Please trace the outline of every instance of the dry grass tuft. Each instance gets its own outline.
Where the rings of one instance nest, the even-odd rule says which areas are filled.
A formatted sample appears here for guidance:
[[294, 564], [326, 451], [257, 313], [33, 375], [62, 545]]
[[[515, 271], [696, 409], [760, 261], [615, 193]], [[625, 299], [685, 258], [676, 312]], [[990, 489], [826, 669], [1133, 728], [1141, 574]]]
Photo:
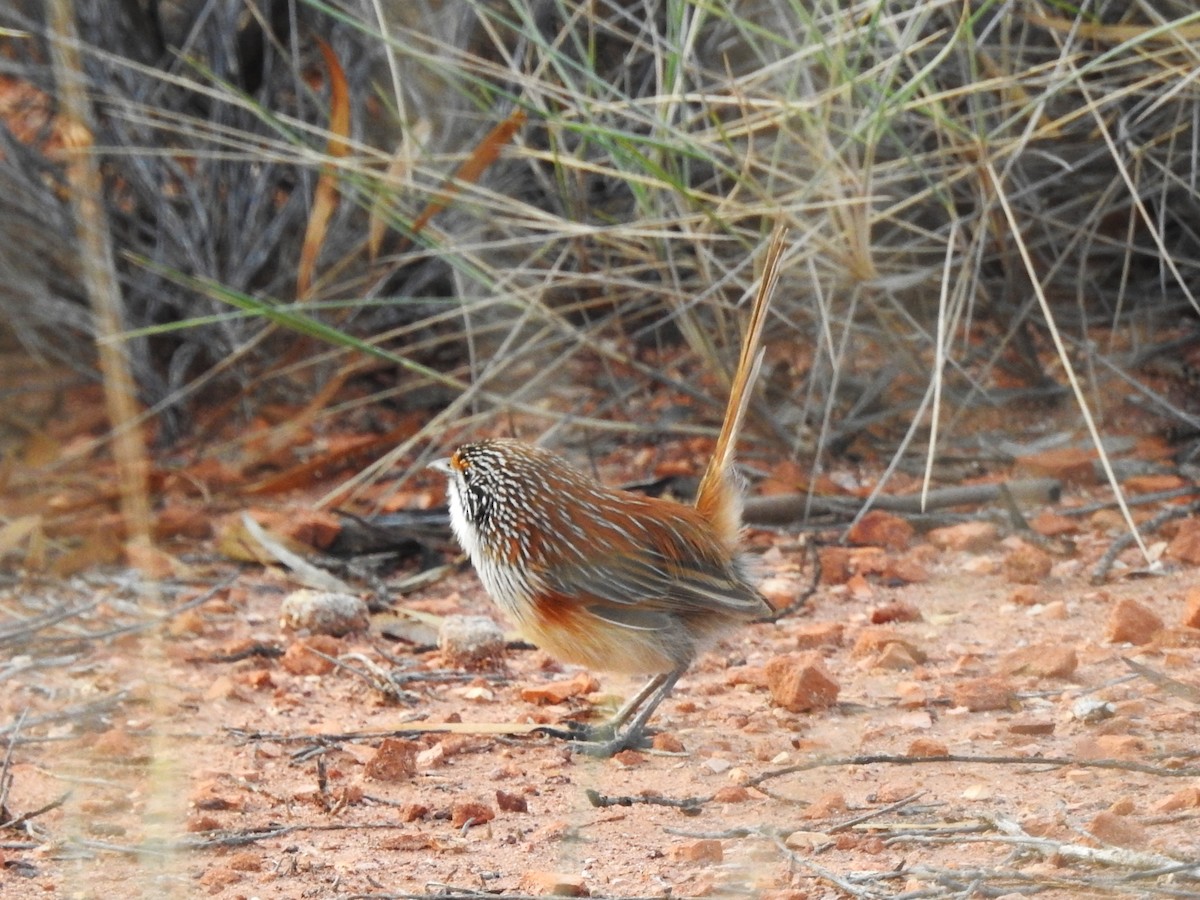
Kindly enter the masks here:
[[[188, 392], [216, 384], [269, 395], [375, 367], [362, 342], [398, 368], [397, 394], [438, 388], [450, 408], [413, 441], [438, 440], [450, 418], [528, 415], [544, 429], [614, 412], [540, 406], [569, 362], [589, 360], [618, 407], [630, 375], [680, 386], [641, 356], [641, 348], [681, 340], [713, 370], [723, 370], [737, 346], [735, 305], [752, 290], [756, 250], [778, 217], [794, 235], [771, 329], [782, 386], [776, 428], [796, 452], [839, 453], [868, 427], [902, 447], [938, 427], [925, 452], [965, 437], [964, 413], [983, 405], [1064, 401], [1102, 421], [1110, 401], [1093, 377], [1100, 365], [1132, 378], [1163, 334], [1192, 340], [1200, 259], [1197, 114], [1200, 109], [1200, 18], [1190, 0], [1098, 1], [1072, 17], [1061, 4], [847, 4], [560, 2], [429, 4], [263, 0], [238, 19], [242, 4], [205, 4], [206, 15], [161, 23], [119, 21], [97, 0], [78, 4], [107, 183], [135, 367], [144, 397], [168, 417], [168, 434], [186, 431]], [[51, 115], [28, 135], [13, 131], [29, 112], [0, 127], [0, 194], [9, 199], [0, 251], [6, 316], [29, 347], [62, 351], [64, 330], [91, 337], [75, 274]], [[53, 98], [46, 49], [55, 39], [23, 2], [0, 17], [28, 36], [7, 39], [3, 77]], [[335, 172], [339, 202], [326, 224], [306, 302], [294, 302], [301, 248], [320, 174]], [[349, 110], [331, 108], [329, 73], [312, 35], [327, 38], [347, 81]], [[1193, 413], [1145, 393], [1166, 417], [1196, 425]], [[286, 351], [295, 330], [330, 352]], [[348, 139], [326, 128], [348, 112]]]

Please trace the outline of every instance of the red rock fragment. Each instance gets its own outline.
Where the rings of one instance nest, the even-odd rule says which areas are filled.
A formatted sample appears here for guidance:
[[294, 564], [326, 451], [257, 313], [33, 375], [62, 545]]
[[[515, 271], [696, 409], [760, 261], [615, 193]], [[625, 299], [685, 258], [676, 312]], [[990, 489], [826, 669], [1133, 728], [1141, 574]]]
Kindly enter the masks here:
[[1054, 733], [1056, 725], [1053, 720], [1032, 718], [1018, 718], [1010, 722], [1008, 729], [1012, 734], [1029, 735], [1048, 735]]
[[672, 855], [676, 859], [683, 861], [704, 864], [720, 864], [723, 860], [723, 848], [721, 842], [715, 839], [703, 839], [679, 846], [673, 849]]
[[454, 828], [472, 827], [484, 824], [495, 818], [495, 811], [485, 803], [474, 801], [462, 801], [453, 804], [451, 808], [451, 823]]
[[916, 584], [927, 582], [930, 578], [929, 571], [923, 558], [915, 554], [910, 553], [891, 560], [881, 576], [889, 583]]
[[1200, 565], [1200, 518], [1190, 517], [1179, 522], [1176, 528], [1175, 534], [1167, 546], [1166, 555], [1188, 565]]
[[1013, 697], [1012, 687], [1007, 679], [997, 676], [988, 676], [960, 681], [952, 691], [952, 699], [955, 706], [963, 707], [973, 712], [1006, 709], [1011, 705]]
[[1041, 585], [1029, 584], [1023, 584], [1014, 587], [1009, 597], [1010, 601], [1015, 605], [1028, 607], [1040, 604], [1046, 604], [1049, 600], [1048, 592]]
[[429, 807], [419, 802], [410, 802], [401, 807], [400, 814], [400, 820], [407, 823], [420, 820], [426, 817], [430, 811]]
[[896, 671], [913, 669], [922, 662], [914, 655], [910, 645], [902, 642], [892, 642], [887, 644], [874, 660], [874, 667], [882, 670]]
[[1082, 528], [1078, 519], [1049, 511], [1043, 511], [1034, 517], [1029, 523], [1031, 529], [1042, 536], [1049, 537], [1059, 537], [1065, 535], [1077, 534]]
[[633, 768], [641, 765], [646, 762], [646, 756], [638, 751], [631, 749], [625, 749], [618, 752], [612, 756], [612, 761], [621, 768]]
[[667, 732], [663, 732], [655, 734], [652, 740], [652, 748], [659, 751], [674, 753], [680, 753], [684, 752], [685, 748], [682, 742], [674, 735]]
[[280, 661], [281, 666], [290, 673], [296, 675], [325, 675], [334, 668], [334, 662], [324, 657], [337, 658], [342, 646], [339, 640], [328, 635], [317, 634], [291, 642]]
[[959, 551], [978, 553], [990, 548], [999, 538], [998, 528], [991, 522], [977, 521], [964, 523], [933, 529], [925, 536], [930, 543], [942, 550]]
[[1110, 811], [1103, 811], [1095, 816], [1089, 826], [1088, 831], [1103, 844], [1133, 849], [1142, 848], [1148, 844], [1148, 838], [1145, 829], [1130, 817], [1116, 814]]
[[1056, 643], [1046, 642], [1012, 651], [1004, 655], [999, 662], [998, 668], [1001, 673], [1007, 675], [1029, 675], [1039, 678], [1069, 678], [1075, 671], [1078, 665], [1078, 660], [1074, 648]]
[[945, 743], [931, 738], [916, 738], [909, 744], [905, 755], [909, 757], [918, 758], [940, 757], [949, 755], [949, 748]]
[[[844, 638], [844, 625], [839, 622], [813, 622], [800, 624], [792, 633], [798, 649], [813, 649], [825, 646], [841, 646]], [[1200, 592], [1196, 595], [1200, 598]]]
[[416, 772], [419, 745], [411, 741], [392, 738], [385, 738], [364, 768], [365, 776], [377, 781], [388, 782], [397, 782], [409, 780]]
[[1159, 801], [1152, 808], [1155, 813], [1167, 813], [1200, 807], [1200, 788], [1190, 787], [1178, 791]]
[[1185, 600], [1185, 607], [1183, 615], [1182, 623], [1185, 627], [1194, 628], [1200, 628], [1200, 588], [1193, 588], [1187, 594]]
[[521, 878], [521, 886], [524, 891], [531, 894], [573, 897], [585, 897], [590, 896], [590, 892], [586, 885], [582, 876], [570, 874], [542, 871], [526, 871]]
[[1126, 598], [1119, 601], [1110, 613], [1107, 625], [1107, 638], [1110, 643], [1127, 643], [1138, 645], [1149, 643], [1157, 632], [1161, 631], [1164, 626], [1163, 620], [1150, 609], [1134, 600]]
[[580, 672], [572, 678], [521, 689], [521, 697], [524, 701], [540, 704], [558, 704], [572, 698], [592, 693], [599, 688], [598, 679], [586, 672]]
[[1018, 541], [1013, 549], [1005, 556], [1002, 567], [1003, 574], [1010, 583], [1025, 584], [1036, 584], [1048, 576], [1054, 563], [1048, 553], [1023, 541]]
[[778, 655], [767, 662], [766, 671], [767, 682], [774, 703], [792, 712], [803, 712], [826, 707], [835, 702], [839, 692], [839, 685], [826, 668], [820, 656], [816, 653]]
[[907, 546], [914, 534], [913, 526], [899, 516], [880, 510], [871, 510], [855, 523], [846, 534], [848, 542], [856, 545], [882, 547], [889, 550], [900, 550]]
[[720, 803], [738, 803], [747, 802], [750, 798], [750, 794], [746, 787], [739, 785], [727, 785], [718, 789], [713, 796], [713, 800]]
[[524, 795], [511, 793], [500, 790], [496, 790], [496, 803], [499, 810], [505, 812], [524, 813], [528, 812], [528, 804], [527, 799]]
[[876, 608], [871, 612], [870, 621], [874, 624], [885, 624], [895, 622], [913, 622], [922, 620], [921, 612], [914, 604], [902, 602], [894, 602]]
[[243, 872], [255, 872], [263, 870], [263, 860], [261, 854], [251, 851], [242, 851], [233, 854], [226, 859], [226, 863], [231, 870]]
[[904, 638], [895, 629], [879, 626], [860, 629], [850, 654], [856, 658], [862, 658], [874, 654], [882, 653], [889, 645], [896, 644], [901, 645], [916, 662], [923, 662], [927, 659], [926, 654], [909, 641]]
[[1077, 756], [1082, 759], [1103, 759], [1144, 760], [1150, 751], [1146, 741], [1134, 735], [1122, 734], [1107, 734], [1095, 736], [1084, 736], [1077, 742], [1075, 750]]
[[811, 820], [827, 819], [846, 811], [848, 806], [845, 796], [842, 792], [834, 790], [824, 793], [810, 804], [804, 811], [802, 817]]

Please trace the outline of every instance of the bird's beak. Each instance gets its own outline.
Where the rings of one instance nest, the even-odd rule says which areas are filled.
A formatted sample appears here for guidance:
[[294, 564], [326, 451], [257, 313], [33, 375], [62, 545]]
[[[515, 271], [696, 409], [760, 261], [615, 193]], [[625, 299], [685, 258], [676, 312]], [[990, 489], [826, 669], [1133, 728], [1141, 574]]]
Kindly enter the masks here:
[[453, 471], [451, 463], [451, 459], [447, 457], [434, 460], [427, 465], [427, 468], [436, 470], [446, 475], [451, 475]]

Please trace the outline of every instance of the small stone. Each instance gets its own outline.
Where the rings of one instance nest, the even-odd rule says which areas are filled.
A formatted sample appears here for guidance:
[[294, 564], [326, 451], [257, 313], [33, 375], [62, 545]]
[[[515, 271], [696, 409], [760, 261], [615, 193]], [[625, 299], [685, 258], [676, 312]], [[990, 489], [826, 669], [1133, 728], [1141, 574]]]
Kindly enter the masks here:
[[419, 770], [426, 770], [436, 768], [443, 764], [447, 756], [447, 750], [444, 742], [439, 742], [422, 750], [417, 754], [416, 763]]
[[612, 757], [612, 762], [621, 768], [627, 769], [639, 766], [646, 762], [647, 757], [643, 754], [633, 749], [627, 748], [615, 753]]
[[675, 859], [682, 861], [705, 864], [720, 864], [723, 860], [723, 848], [721, 842], [715, 839], [702, 839], [673, 848], [672, 855]]
[[997, 676], [980, 677], [959, 682], [952, 691], [952, 699], [955, 706], [963, 707], [972, 712], [1008, 709], [1013, 701], [1013, 690], [1007, 679]]
[[451, 823], [454, 828], [473, 827], [487, 823], [495, 818], [495, 811], [486, 804], [474, 801], [461, 801], [453, 804], [451, 808]]
[[448, 665], [458, 668], [497, 668], [503, 664], [506, 645], [504, 632], [493, 620], [485, 616], [447, 615], [441, 622], [438, 635], [438, 647]]
[[916, 667], [919, 663], [907, 644], [900, 642], [893, 642], [886, 645], [874, 661], [874, 667], [882, 670], [893, 671], [908, 670]]
[[851, 562], [851, 548], [839, 546], [822, 546], [817, 549], [817, 556], [820, 566], [820, 578], [822, 583], [828, 585], [838, 585], [845, 584], [853, 573]]
[[802, 624], [796, 627], [792, 633], [798, 649], [805, 650], [828, 646], [832, 647], [841, 646], [844, 639], [844, 624], [839, 622], [812, 622]]
[[1155, 813], [1167, 813], [1200, 807], [1200, 788], [1190, 787], [1178, 791], [1155, 803], [1152, 808]]
[[915, 681], [907, 681], [896, 684], [897, 704], [901, 709], [916, 709], [926, 706], [929, 699], [925, 687]]
[[1046, 735], [1053, 734], [1056, 726], [1053, 720], [1032, 718], [1016, 718], [1009, 723], [1008, 729], [1012, 734], [1029, 735]]
[[351, 633], [367, 631], [369, 624], [369, 612], [366, 602], [359, 597], [350, 594], [303, 589], [292, 592], [283, 599], [280, 609], [280, 627], [289, 630], [341, 637]]
[[1107, 640], [1112, 643], [1127, 643], [1138, 645], [1149, 643], [1157, 632], [1161, 631], [1164, 626], [1163, 620], [1150, 609], [1134, 600], [1126, 598], [1119, 601], [1110, 613], [1107, 625]]
[[910, 553], [890, 560], [886, 570], [880, 575], [887, 583], [916, 584], [928, 582], [930, 578], [929, 570], [923, 558], [916, 554]]
[[906, 751], [906, 756], [916, 758], [944, 757], [949, 755], [949, 748], [945, 743], [931, 738], [917, 738], [910, 743]]
[[1014, 605], [1028, 607], [1045, 604], [1050, 598], [1045, 588], [1039, 585], [1023, 584], [1015, 587], [1009, 596], [1010, 600]]
[[900, 550], [907, 546], [914, 534], [913, 526], [899, 516], [880, 510], [870, 510], [849, 529], [846, 538], [849, 543], [857, 545], [882, 547], [889, 550]]
[[806, 586], [798, 579], [790, 576], [773, 576], [764, 579], [758, 586], [759, 593], [764, 597], [773, 609], [783, 609], [787, 607], [797, 599]]
[[871, 610], [870, 620], [872, 624], [886, 624], [894, 622], [913, 622], [922, 621], [922, 616], [918, 608], [913, 604], [901, 602], [894, 602]]
[[521, 689], [521, 698], [526, 701], [538, 704], [559, 704], [573, 698], [595, 692], [599, 687], [599, 681], [589, 673], [581, 671], [572, 678]]
[[790, 849], [797, 850], [810, 853], [825, 845], [831, 843], [831, 836], [823, 832], [805, 831], [801, 830], [790, 833], [785, 839], [785, 845]]
[[523, 813], [528, 813], [528, 804], [527, 799], [524, 795], [510, 793], [500, 790], [496, 790], [496, 803], [499, 810], [504, 812]]
[[1050, 477], [1068, 483], [1087, 486], [1096, 482], [1095, 461], [1095, 451], [1068, 447], [1048, 450], [1028, 456], [1020, 457], [1016, 460], [1016, 467], [1019, 472], [1031, 477]]
[[263, 870], [263, 860], [261, 854], [251, 851], [244, 851], [231, 854], [226, 860], [227, 865], [235, 871], [252, 872], [257, 872]]
[[976, 553], [984, 551], [996, 543], [999, 538], [999, 530], [992, 522], [977, 521], [964, 523], [933, 529], [925, 537], [938, 549]]
[[1084, 697], [1076, 700], [1072, 706], [1072, 715], [1076, 720], [1088, 723], [1095, 723], [1111, 717], [1115, 714], [1115, 708], [1111, 702], [1091, 697]]
[[1118, 799], [1111, 804], [1108, 811], [1120, 816], [1128, 816], [1135, 812], [1136, 807], [1132, 798], [1126, 796]]
[[1148, 838], [1145, 829], [1135, 821], [1126, 816], [1115, 814], [1110, 811], [1104, 811], [1094, 816], [1087, 830], [1098, 840], [1105, 844], [1132, 849], [1144, 848], [1147, 844]]
[[651, 745], [654, 750], [671, 753], [680, 753], [684, 752], [685, 748], [682, 742], [674, 735], [668, 732], [662, 732], [654, 735], [652, 739]]
[[1182, 623], [1185, 627], [1196, 628], [1200, 628], [1200, 587], [1189, 590], [1185, 598], [1185, 608], [1183, 616]]
[[582, 876], [570, 874], [541, 871], [526, 871], [521, 878], [521, 886], [524, 891], [531, 894], [573, 897], [585, 897], [590, 896], [590, 892], [586, 885]]
[[803, 712], [830, 706], [836, 701], [840, 689], [837, 682], [828, 671], [821, 657], [816, 653], [778, 655], [767, 662], [766, 671], [767, 683], [775, 704], [793, 712]]
[[400, 812], [400, 821], [407, 823], [423, 819], [429, 814], [430, 810], [428, 806], [418, 802], [410, 802], [401, 807]]
[[1078, 663], [1077, 656], [1073, 648], [1054, 643], [1041, 643], [1009, 652], [1000, 659], [998, 668], [1001, 673], [1007, 675], [1028, 675], [1040, 678], [1053, 678], [1062, 679], [1069, 678], [1076, 670]]
[[281, 666], [290, 673], [296, 675], [325, 675], [334, 668], [336, 658], [341, 650], [341, 644], [339, 640], [329, 635], [316, 634], [291, 642], [280, 661]]
[[365, 777], [384, 782], [394, 782], [407, 781], [416, 773], [417, 765], [418, 744], [410, 741], [386, 737], [364, 768]]
[[733, 768], [733, 763], [729, 760], [719, 757], [710, 757], [701, 763], [702, 768], [706, 769], [711, 773], [719, 775], [724, 774]]
[[1002, 567], [1003, 575], [1010, 583], [1035, 584], [1043, 580], [1049, 575], [1053, 565], [1053, 559], [1044, 551], [1023, 541], [1018, 541], [1013, 549], [1005, 556]]
[[1084, 736], [1077, 742], [1075, 750], [1077, 756], [1083, 759], [1105, 759], [1144, 760], [1150, 752], [1147, 742], [1133, 735], [1123, 734], [1108, 734], [1095, 736]]
[[961, 794], [961, 798], [972, 801], [989, 800], [995, 795], [992, 789], [989, 785], [981, 783], [976, 783], [965, 788]]
[[851, 653], [853, 657], [860, 658], [882, 653], [890, 644], [900, 644], [915, 661], [920, 662], [926, 661], [926, 655], [913, 644], [904, 638], [894, 629], [881, 626], [873, 626], [861, 629], [857, 635]]
[[733, 785], [727, 785], [718, 789], [713, 795], [713, 800], [720, 803], [740, 803], [747, 802], [750, 798], [750, 794], [746, 787], [742, 785], [735, 784]]
[[1045, 537], [1058, 537], [1077, 533], [1082, 529], [1077, 519], [1049, 511], [1043, 511], [1034, 517], [1029, 523], [1031, 530]]
[[1174, 536], [1170, 541], [1166, 549], [1166, 555], [1188, 565], [1200, 565], [1200, 518], [1190, 517], [1178, 523]]
[[814, 820], [819, 819], [828, 819], [849, 809], [844, 793], [835, 790], [824, 793], [809, 805], [803, 812], [803, 818]]

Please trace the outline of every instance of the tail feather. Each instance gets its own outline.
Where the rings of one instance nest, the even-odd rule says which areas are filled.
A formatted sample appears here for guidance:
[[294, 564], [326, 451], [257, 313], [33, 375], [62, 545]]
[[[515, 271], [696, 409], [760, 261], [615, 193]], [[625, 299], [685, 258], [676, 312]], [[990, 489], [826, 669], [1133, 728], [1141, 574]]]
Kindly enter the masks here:
[[761, 278], [747, 325], [724, 419], [712, 457], [701, 481], [695, 506], [714, 526], [721, 539], [731, 548], [736, 545], [741, 527], [742, 504], [740, 487], [731, 465], [737, 439], [761, 365], [763, 354], [759, 346], [770, 302], [778, 277], [778, 267], [788, 229], [780, 222], [773, 232], [768, 246]]

